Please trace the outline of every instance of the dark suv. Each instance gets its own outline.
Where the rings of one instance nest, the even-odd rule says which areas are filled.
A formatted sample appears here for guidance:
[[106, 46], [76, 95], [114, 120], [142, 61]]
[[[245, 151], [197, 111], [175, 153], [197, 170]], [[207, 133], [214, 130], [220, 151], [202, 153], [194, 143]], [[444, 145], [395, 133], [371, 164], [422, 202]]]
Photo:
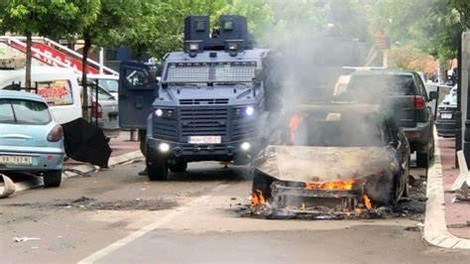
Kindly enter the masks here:
[[426, 91], [425, 86], [421, 78], [418, 73], [411, 71], [361, 71], [353, 73], [345, 92], [339, 95], [344, 99], [361, 102], [369, 102], [380, 103], [383, 108], [393, 116], [399, 126], [402, 126], [410, 143], [411, 152], [417, 151], [417, 165], [420, 167], [428, 167], [430, 161], [434, 155], [434, 144], [433, 129], [434, 123], [432, 109], [427, 103], [436, 97], [436, 93], [431, 91], [429, 99]]

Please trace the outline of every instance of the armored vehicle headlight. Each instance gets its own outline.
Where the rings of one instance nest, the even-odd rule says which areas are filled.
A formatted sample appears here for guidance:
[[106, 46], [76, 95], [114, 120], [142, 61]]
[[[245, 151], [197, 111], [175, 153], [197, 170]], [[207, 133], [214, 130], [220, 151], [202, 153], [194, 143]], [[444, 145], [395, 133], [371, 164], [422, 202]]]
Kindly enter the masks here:
[[250, 106], [248, 106], [247, 108], [246, 106], [245, 113], [247, 116], [253, 116], [255, 112], [255, 111], [254, 107]]
[[189, 50], [192, 51], [198, 51], [199, 49], [199, 44], [195, 43], [193, 43], [189, 45]]
[[160, 143], [158, 149], [159, 147], [160, 152], [165, 153], [169, 151], [170, 149], [170, 145], [167, 143]]
[[157, 109], [155, 112], [156, 116], [161, 117], [163, 114], [163, 110], [161, 109]]
[[251, 148], [251, 144], [247, 142], [243, 142], [240, 146], [240, 147], [243, 151], [247, 151]]

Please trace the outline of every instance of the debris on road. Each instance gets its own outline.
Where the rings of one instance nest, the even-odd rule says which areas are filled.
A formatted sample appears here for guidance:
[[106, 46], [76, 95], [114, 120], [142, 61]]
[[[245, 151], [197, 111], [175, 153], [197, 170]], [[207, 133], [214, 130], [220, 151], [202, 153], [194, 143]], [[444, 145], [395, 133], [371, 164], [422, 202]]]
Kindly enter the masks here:
[[24, 242], [31, 241], [40, 240], [40, 238], [34, 237], [14, 237], [14, 242]]
[[0, 174], [3, 180], [3, 186], [0, 186], [0, 198], [4, 198], [8, 197], [14, 193], [16, 188], [16, 187], [14, 183], [10, 178], [3, 174]]

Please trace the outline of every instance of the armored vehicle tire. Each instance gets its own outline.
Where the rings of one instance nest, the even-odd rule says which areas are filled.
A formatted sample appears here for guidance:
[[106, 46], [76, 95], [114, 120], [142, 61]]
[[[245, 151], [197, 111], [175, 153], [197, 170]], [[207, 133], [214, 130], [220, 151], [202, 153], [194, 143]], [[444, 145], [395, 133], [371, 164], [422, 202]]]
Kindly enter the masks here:
[[59, 187], [61, 183], [62, 175], [62, 171], [60, 170], [57, 170], [53, 171], [45, 172], [43, 178], [44, 183], [44, 187], [48, 188], [51, 187]]
[[169, 166], [169, 168], [171, 171], [172, 172], [185, 172], [187, 168], [187, 162], [178, 162], [174, 164]]
[[167, 180], [168, 178], [168, 168], [166, 159], [160, 157], [156, 157], [152, 160], [152, 164], [147, 163], [147, 172], [149, 180], [154, 181], [160, 181]]

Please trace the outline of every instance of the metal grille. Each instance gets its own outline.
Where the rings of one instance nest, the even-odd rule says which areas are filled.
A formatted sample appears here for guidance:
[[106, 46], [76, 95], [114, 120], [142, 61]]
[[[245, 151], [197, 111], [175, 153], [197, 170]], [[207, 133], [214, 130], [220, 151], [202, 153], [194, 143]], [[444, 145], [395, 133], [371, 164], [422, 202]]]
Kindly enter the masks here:
[[183, 137], [194, 136], [201, 135], [199, 136], [218, 135], [224, 137], [227, 135], [228, 110], [229, 109], [223, 108], [181, 108], [179, 112], [182, 132]]
[[236, 117], [237, 115], [236, 113], [241, 111], [234, 108], [233, 115], [235, 117], [233, 120], [232, 133], [231, 137], [232, 141], [237, 141], [246, 138], [256, 137], [256, 125], [255, 120], [251, 119], [246, 119], [245, 117], [241, 116]]
[[214, 63], [198, 62], [194, 63], [188, 62], [183, 63], [169, 63], [165, 78], [166, 82], [174, 83], [185, 82], [195, 83], [216, 82], [251, 82], [255, 76], [256, 62], [218, 62]]
[[169, 119], [161, 118], [157, 118], [159, 119], [154, 119], [153, 126], [153, 134], [155, 138], [157, 138], [172, 141], [177, 141], [177, 122], [178, 121]]
[[215, 76], [214, 80], [220, 82], [252, 81], [255, 76], [255, 71], [256, 63], [251, 63], [242, 62], [238, 63], [218, 63], [214, 65], [215, 70]]
[[205, 63], [174, 63], [170, 64], [167, 72], [166, 81], [171, 82], [207, 82], [209, 78], [209, 74], [210, 70], [209, 64]]
[[181, 105], [195, 105], [212, 104], [228, 104], [229, 100], [230, 99], [181, 99], [180, 102]]

